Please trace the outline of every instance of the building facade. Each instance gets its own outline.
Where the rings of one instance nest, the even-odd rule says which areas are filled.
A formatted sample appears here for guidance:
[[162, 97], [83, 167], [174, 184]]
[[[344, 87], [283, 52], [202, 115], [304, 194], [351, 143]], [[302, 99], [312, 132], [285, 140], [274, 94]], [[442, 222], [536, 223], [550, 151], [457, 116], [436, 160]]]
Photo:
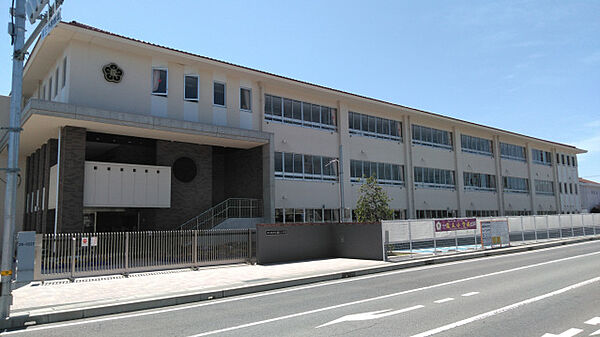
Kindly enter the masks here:
[[579, 177], [579, 187], [581, 198], [582, 211], [591, 212], [593, 208], [600, 209], [600, 183], [585, 179]]
[[[25, 66], [21, 166], [24, 170], [19, 191], [23, 227], [41, 232], [170, 229], [227, 198], [254, 198], [263, 200], [264, 221], [290, 222], [351, 220], [363, 178], [373, 174], [391, 198], [395, 218], [415, 218], [572, 213], [582, 210], [577, 185], [577, 154], [586, 152], [572, 146], [539, 139], [328, 88], [132, 39], [73, 22], [59, 24], [46, 38], [35, 46]], [[94, 228], [88, 227], [90, 213], [94, 215]]]

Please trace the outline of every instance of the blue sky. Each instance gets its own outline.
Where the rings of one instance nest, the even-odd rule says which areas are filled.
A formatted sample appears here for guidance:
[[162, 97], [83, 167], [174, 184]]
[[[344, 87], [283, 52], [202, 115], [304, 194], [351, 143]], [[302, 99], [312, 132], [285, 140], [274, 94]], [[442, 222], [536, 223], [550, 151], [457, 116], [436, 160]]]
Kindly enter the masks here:
[[[583, 148], [590, 152], [579, 156], [580, 175], [600, 182], [600, 8], [600, 1], [330, 1], [152, 1], [84, 1], [66, 0], [63, 6], [63, 21], [74, 20], [116, 33], [274, 73], [400, 104]], [[11, 49], [8, 35], [4, 32], [0, 37], [0, 95], [10, 93]], [[3, 9], [5, 23], [9, 20], [8, 11]]]

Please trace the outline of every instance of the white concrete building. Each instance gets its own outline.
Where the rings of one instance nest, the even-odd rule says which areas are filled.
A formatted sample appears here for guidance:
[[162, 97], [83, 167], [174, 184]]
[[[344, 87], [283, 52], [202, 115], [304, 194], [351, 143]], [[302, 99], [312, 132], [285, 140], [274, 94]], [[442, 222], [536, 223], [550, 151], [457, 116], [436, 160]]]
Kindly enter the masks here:
[[[169, 229], [229, 198], [251, 198], [263, 200], [264, 221], [337, 221], [341, 211], [343, 219], [350, 220], [363, 176], [375, 175], [390, 197], [396, 218], [574, 213], [582, 210], [577, 185], [577, 154], [586, 152], [571, 145], [557, 143], [296, 80], [129, 38], [73, 22], [59, 24], [46, 38], [35, 46], [25, 66], [22, 146], [20, 154], [23, 180], [19, 190], [19, 211], [25, 228], [42, 232], [91, 230], [84, 222], [94, 221], [94, 230]], [[6, 157], [5, 140], [1, 156]]]
[[600, 209], [600, 183], [585, 179], [579, 177], [579, 190], [581, 201], [582, 211], [589, 212], [595, 207]]

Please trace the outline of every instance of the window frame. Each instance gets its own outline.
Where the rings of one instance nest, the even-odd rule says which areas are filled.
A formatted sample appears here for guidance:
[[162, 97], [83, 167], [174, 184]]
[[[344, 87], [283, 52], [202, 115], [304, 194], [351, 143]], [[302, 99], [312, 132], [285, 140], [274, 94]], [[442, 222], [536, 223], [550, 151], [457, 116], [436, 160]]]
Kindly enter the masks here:
[[166, 75], [165, 77], [166, 81], [165, 87], [165, 91], [164, 93], [160, 92], [154, 92], [153, 88], [153, 84], [151, 87], [151, 94], [157, 96], [167, 97], [168, 95], [168, 86], [169, 82], [168, 77], [168, 68], [164, 67], [152, 67], [152, 74], [151, 83], [155, 82], [154, 81], [154, 71], [156, 70], [161, 71], [165, 71]]
[[[243, 86], [240, 86], [240, 110], [243, 111], [248, 112], [252, 112], [252, 88]], [[249, 97], [248, 95], [249, 101], [249, 108], [247, 109], [242, 107], [242, 91], [245, 90], [249, 91]]]
[[67, 57], [66, 55], [63, 59], [63, 70], [62, 75], [63, 73], [62, 82], [62, 88], [64, 88], [66, 84], [67, 70]]
[[[215, 80], [213, 80], [213, 106], [222, 107], [227, 107], [227, 91], [226, 82]], [[223, 85], [223, 103], [222, 105], [215, 102], [215, 85], [218, 84]]]
[[54, 82], [55, 80], [54, 86], [55, 84], [55, 91], [54, 96], [55, 100], [58, 96], [59, 92], [59, 67], [58, 65], [55, 71], [55, 77]]
[[[200, 88], [199, 75], [197, 74], [185, 74], [183, 77], [183, 97], [184, 101], [195, 102], [199, 102], [200, 92]], [[186, 80], [188, 77], [192, 77], [196, 79], [196, 98], [190, 98], [186, 97], [187, 92], [186, 91]]]

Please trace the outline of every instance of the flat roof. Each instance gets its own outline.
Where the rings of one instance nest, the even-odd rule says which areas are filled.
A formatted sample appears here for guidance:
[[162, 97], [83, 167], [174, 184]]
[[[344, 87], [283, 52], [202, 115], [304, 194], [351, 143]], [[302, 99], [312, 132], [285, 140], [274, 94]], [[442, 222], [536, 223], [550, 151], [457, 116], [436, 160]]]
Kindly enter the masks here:
[[[305, 85], [314, 88], [328, 91], [334, 93], [341, 94], [368, 101], [410, 110], [432, 116], [478, 127], [493, 130], [507, 134], [553, 144], [569, 148], [578, 153], [586, 153], [587, 151], [568, 144], [559, 143], [530, 136], [506, 130], [463, 120], [456, 118], [443, 115], [390, 102], [349, 92], [284, 76], [232, 63], [185, 51], [176, 49], [129, 37], [114, 33], [81, 23], [75, 21], [67, 22], [61, 21], [59, 25], [78, 28], [85, 30], [107, 35], [114, 37], [131, 41], [147, 46], [155, 47], [217, 63], [252, 72]], [[34, 51], [38, 48], [39, 40], [31, 54], [34, 55]], [[26, 68], [31, 58], [29, 58], [25, 67]]]

